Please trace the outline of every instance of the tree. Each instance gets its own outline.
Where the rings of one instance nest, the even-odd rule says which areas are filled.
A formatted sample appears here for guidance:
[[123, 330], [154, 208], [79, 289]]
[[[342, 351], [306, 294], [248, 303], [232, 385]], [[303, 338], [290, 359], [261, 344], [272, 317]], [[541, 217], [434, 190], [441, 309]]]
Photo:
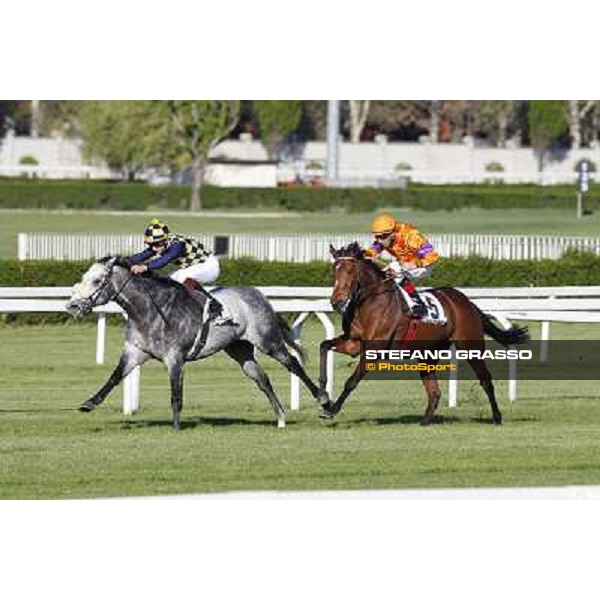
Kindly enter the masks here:
[[365, 125], [368, 116], [371, 100], [349, 100], [350, 116], [350, 138], [351, 142], [356, 143], [360, 142], [361, 134]]
[[572, 142], [571, 147], [574, 149], [580, 149], [582, 146], [582, 123], [585, 118], [595, 106], [597, 101], [593, 100], [568, 100], [569, 114], [569, 128]]
[[528, 118], [530, 143], [535, 149], [538, 154], [538, 163], [540, 172], [543, 169], [545, 154], [548, 149], [555, 140], [567, 130], [568, 126], [566, 115], [566, 105], [564, 100], [533, 100], [529, 102]]
[[204, 179], [209, 152], [234, 129], [239, 118], [240, 101], [218, 100], [172, 100], [163, 102], [163, 107], [168, 110], [170, 117], [172, 140], [174, 144], [171, 159], [172, 164], [183, 166], [191, 160], [192, 182], [192, 191], [190, 203], [190, 209], [194, 211], [202, 208], [201, 189]]
[[260, 136], [270, 159], [277, 159], [283, 143], [290, 134], [295, 131], [300, 123], [302, 112], [302, 101], [270, 100], [258, 100], [253, 103], [260, 131]]
[[84, 101], [82, 105], [78, 117], [79, 124], [84, 142], [83, 152], [89, 158], [99, 158], [106, 162], [110, 168], [120, 171], [129, 179], [133, 179], [141, 170], [152, 167], [159, 167], [164, 164], [169, 140], [168, 121], [155, 101]]
[[512, 131], [516, 130], [516, 120], [518, 112], [518, 101], [510, 100], [484, 100], [476, 103], [476, 111], [475, 118], [476, 124], [479, 130], [487, 135], [494, 142], [496, 147], [501, 148], [506, 146], [508, 128], [512, 125]]
[[85, 103], [80, 101], [64, 100], [44, 100], [39, 102], [38, 119], [38, 131], [39, 135], [46, 136], [59, 135], [65, 137], [81, 136], [80, 125], [80, 113]]

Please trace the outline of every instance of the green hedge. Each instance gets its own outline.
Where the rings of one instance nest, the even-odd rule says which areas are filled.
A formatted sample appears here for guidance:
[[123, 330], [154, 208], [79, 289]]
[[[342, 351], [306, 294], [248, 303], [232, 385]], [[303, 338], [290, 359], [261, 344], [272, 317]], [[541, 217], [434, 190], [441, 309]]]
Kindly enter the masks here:
[[[496, 261], [474, 256], [469, 258], [441, 259], [434, 270], [433, 276], [424, 284], [434, 286], [477, 287], [596, 285], [600, 282], [600, 257], [586, 253], [571, 253], [559, 260], [523, 261]], [[218, 282], [223, 285], [238, 285], [271, 286], [277, 285], [318, 287], [331, 285], [330, 263], [316, 262], [303, 264], [289, 263], [262, 262], [251, 259], [222, 260], [222, 275]], [[0, 261], [0, 286], [73, 286], [89, 266], [91, 262], [26, 261]], [[0, 316], [4, 323], [68, 322], [72, 318], [65, 314], [12, 314]]]
[[[312, 211], [344, 210], [350, 212], [370, 212], [386, 207], [409, 207], [426, 210], [450, 210], [468, 207], [497, 208], [573, 208], [576, 194], [575, 186], [550, 186], [494, 184], [448, 185], [435, 186], [431, 185], [412, 184], [406, 189], [376, 189], [372, 188], [348, 189], [320, 188], [223, 188], [208, 186], [203, 187], [203, 207], [210, 209], [258, 209]], [[0, 179], [0, 208], [93, 209], [135, 210], [157, 209], [184, 210], [189, 205], [190, 186], [151, 186], [144, 183], [70, 180], [66, 181]], [[595, 209], [600, 207], [600, 184], [594, 184], [585, 200], [586, 208]]]
[[[545, 286], [576, 285], [598, 285], [600, 281], [600, 257], [593, 254], [572, 252], [559, 260], [543, 260], [539, 261], [523, 260], [516, 261], [487, 259], [475, 256], [467, 258], [444, 258], [440, 260], [427, 284], [436, 286], [447, 285], [462, 287]], [[223, 285], [243, 285], [266, 286], [280, 285], [295, 286], [327, 286], [331, 284], [330, 264], [325, 262], [293, 263], [261, 262], [251, 259], [222, 260], [222, 274], [218, 282]], [[70, 286], [78, 281], [91, 262], [25, 261], [0, 261], [0, 286]]]

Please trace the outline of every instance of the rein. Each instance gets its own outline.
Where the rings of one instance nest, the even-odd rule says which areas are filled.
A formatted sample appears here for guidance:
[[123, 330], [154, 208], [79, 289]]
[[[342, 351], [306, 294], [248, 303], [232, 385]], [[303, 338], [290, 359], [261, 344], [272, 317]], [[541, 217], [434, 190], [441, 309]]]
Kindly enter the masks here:
[[[112, 266], [110, 271], [107, 275], [103, 283], [85, 300], [86, 304], [93, 306], [96, 300], [110, 281], [110, 278], [112, 274]], [[150, 298], [159, 315], [167, 326], [170, 326], [170, 324], [148, 287], [146, 281], [142, 278], [140, 278], [145, 291]], [[110, 299], [111, 302], [118, 297], [134, 275], [134, 274], [130, 272], [124, 283], [121, 286]]]
[[[361, 305], [366, 299], [376, 296], [392, 292], [396, 292], [397, 290], [396, 286], [388, 287], [378, 291], [371, 292], [361, 297], [360, 298], [361, 290], [360, 282], [357, 276], [356, 278], [354, 287], [350, 295], [350, 300], [348, 307], [353, 304], [357, 307]], [[335, 260], [348, 260], [357, 261], [357, 257], [348, 256], [344, 257], [339, 257]]]
[[[170, 327], [170, 323], [165, 316], [162, 310], [155, 300], [147, 285], [147, 283], [144, 278], [140, 278], [146, 292], [150, 298], [154, 306], [162, 319], [166, 325]], [[128, 280], [130, 279], [133, 274], [131, 274]]]

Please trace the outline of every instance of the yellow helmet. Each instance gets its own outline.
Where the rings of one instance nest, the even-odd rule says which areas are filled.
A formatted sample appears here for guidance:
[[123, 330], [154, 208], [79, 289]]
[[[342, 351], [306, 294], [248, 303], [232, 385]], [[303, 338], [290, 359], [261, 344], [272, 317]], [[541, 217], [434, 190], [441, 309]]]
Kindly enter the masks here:
[[158, 219], [152, 219], [146, 229], [145, 228], [144, 239], [145, 243], [149, 245], [157, 242], [161, 242], [166, 240], [169, 233], [169, 229], [167, 225]]
[[386, 213], [378, 216], [373, 220], [371, 227], [372, 233], [375, 235], [379, 235], [388, 233], [392, 232], [395, 228], [397, 224], [395, 219], [390, 215]]

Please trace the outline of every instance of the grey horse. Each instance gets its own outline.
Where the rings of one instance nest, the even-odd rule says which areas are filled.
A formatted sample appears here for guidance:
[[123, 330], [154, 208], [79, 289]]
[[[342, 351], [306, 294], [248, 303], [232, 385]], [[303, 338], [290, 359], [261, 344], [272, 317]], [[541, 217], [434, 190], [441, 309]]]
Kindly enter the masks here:
[[269, 302], [259, 290], [251, 287], [219, 287], [212, 293], [226, 308], [235, 321], [235, 325], [214, 325], [211, 320], [204, 328], [206, 296], [199, 292], [190, 293], [184, 286], [175, 281], [151, 273], [132, 275], [127, 260], [120, 257], [106, 257], [93, 264], [74, 287], [72, 295], [66, 306], [69, 313], [76, 317], [90, 313], [93, 307], [113, 301], [120, 305], [128, 316], [124, 345], [118, 364], [104, 385], [80, 406], [80, 410], [86, 412], [94, 410], [120, 382], [126, 376], [136, 367], [151, 358], [161, 361], [167, 366], [171, 387], [171, 401], [174, 429], [179, 431], [183, 397], [183, 366], [185, 362], [202, 359], [223, 350], [240, 365], [244, 373], [255, 382], [268, 398], [279, 423], [285, 423], [285, 412], [274, 392], [268, 377], [254, 357], [254, 346], [279, 362], [304, 382], [319, 405], [330, 406], [329, 396], [312, 382], [295, 356], [290, 353], [286, 345], [302, 354], [285, 322], [277, 316]]

